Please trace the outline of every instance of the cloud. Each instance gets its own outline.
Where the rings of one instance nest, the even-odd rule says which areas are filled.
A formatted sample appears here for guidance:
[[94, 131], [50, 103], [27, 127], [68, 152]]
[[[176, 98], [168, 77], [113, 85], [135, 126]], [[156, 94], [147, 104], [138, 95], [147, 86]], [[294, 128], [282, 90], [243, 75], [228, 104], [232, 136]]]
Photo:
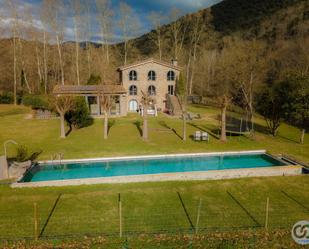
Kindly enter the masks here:
[[[175, 7], [181, 10], [185, 14], [196, 11], [203, 8], [206, 8], [222, 0], [147, 0], [123, 0], [134, 9], [135, 14], [141, 21], [142, 25], [139, 29], [138, 36], [151, 30], [151, 25], [148, 18], [150, 12], [154, 11], [161, 12], [167, 16], [171, 8]], [[41, 30], [45, 27], [40, 19], [40, 5], [43, 0], [8, 0], [11, 1], [16, 1], [18, 8], [17, 12], [18, 14], [18, 23], [27, 29], [32, 27], [38, 30]], [[96, 13], [95, 0], [85, 0], [90, 7], [92, 19], [91, 23], [92, 39], [94, 41], [100, 40], [100, 29], [97, 21], [95, 17]], [[0, 20], [2, 16], [2, 22], [1, 24], [2, 28], [10, 28], [13, 23], [13, 19], [7, 5], [7, 0], [0, 0]], [[65, 36], [65, 40], [74, 40], [75, 36], [74, 33], [72, 13], [72, 8], [69, 7], [68, 2], [66, 2], [66, 24], [64, 28]], [[114, 30], [113, 41], [118, 42], [122, 40], [121, 32], [115, 25]], [[120, 0], [112, 0], [112, 8], [116, 14], [115, 19], [115, 24], [119, 13], [118, 9]], [[31, 13], [31, 22], [28, 18]], [[26, 31], [22, 33], [27, 33]]]

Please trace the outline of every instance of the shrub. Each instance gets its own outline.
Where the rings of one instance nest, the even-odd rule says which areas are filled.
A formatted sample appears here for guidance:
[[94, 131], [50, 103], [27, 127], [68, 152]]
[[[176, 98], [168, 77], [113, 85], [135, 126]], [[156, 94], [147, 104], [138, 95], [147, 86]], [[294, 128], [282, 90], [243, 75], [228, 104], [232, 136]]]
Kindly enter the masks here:
[[22, 103], [26, 106], [30, 106], [33, 107], [31, 108], [36, 110], [37, 109], [49, 110], [49, 104], [47, 98], [47, 97], [40, 95], [24, 95], [22, 99]]
[[17, 148], [16, 161], [18, 162], [22, 162], [27, 161], [28, 153], [28, 148], [24, 145], [19, 145]]
[[65, 119], [69, 126], [72, 127], [79, 129], [80, 128], [86, 127], [92, 124], [93, 123], [93, 119], [91, 118], [87, 104], [84, 98], [82, 97], [76, 97], [74, 101], [75, 101], [73, 110], [70, 111], [65, 114]]
[[97, 75], [91, 74], [87, 82], [87, 85], [97, 85], [101, 83], [101, 76]]
[[37, 158], [42, 152], [41, 150], [29, 153], [28, 147], [25, 145], [18, 145], [17, 150], [16, 156], [15, 160], [18, 162], [24, 162], [29, 160], [33, 162], [33, 161], [37, 159]]
[[9, 92], [5, 92], [5, 93], [0, 94], [0, 104], [10, 104], [14, 102], [14, 98], [13, 93]]

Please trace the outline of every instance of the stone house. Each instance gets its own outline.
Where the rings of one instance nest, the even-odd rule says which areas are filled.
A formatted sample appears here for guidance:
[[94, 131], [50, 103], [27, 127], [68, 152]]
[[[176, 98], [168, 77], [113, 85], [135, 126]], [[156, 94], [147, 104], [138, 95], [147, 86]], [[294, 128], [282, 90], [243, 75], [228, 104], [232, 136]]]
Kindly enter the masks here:
[[176, 78], [179, 76], [181, 69], [177, 64], [177, 60], [174, 60], [170, 63], [165, 62], [151, 58], [146, 60], [141, 61], [118, 68], [119, 76], [119, 83], [123, 86], [127, 93], [127, 112], [135, 112], [139, 109], [142, 96], [142, 92], [147, 93], [152, 96], [155, 101], [155, 108], [159, 111], [164, 111], [167, 107], [167, 95], [175, 95]]
[[119, 76], [119, 80], [117, 84], [104, 85], [59, 85], [55, 86], [53, 93], [58, 96], [63, 95], [67, 95], [84, 96], [89, 107], [90, 113], [94, 116], [102, 116], [102, 109], [100, 103], [100, 99], [102, 95], [107, 95], [111, 97], [112, 105], [110, 115], [115, 116], [126, 116], [128, 112], [136, 112], [141, 109], [142, 92], [150, 94], [155, 101], [154, 105], [149, 107], [150, 109], [156, 113], [168, 109], [169, 104], [167, 103], [175, 94], [176, 80], [180, 73], [181, 69], [177, 64], [177, 60], [174, 60], [170, 63], [151, 58], [146, 60], [141, 61], [118, 68]]

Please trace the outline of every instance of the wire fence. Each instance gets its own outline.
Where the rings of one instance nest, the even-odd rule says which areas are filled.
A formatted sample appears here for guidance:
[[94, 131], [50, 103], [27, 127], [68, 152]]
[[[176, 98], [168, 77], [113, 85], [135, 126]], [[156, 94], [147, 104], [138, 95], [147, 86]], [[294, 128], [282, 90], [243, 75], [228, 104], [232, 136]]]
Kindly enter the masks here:
[[[301, 220], [309, 220], [309, 210], [303, 202], [291, 196], [286, 196], [292, 205], [286, 205], [286, 200], [265, 198], [259, 205], [250, 202], [228, 191], [226, 195], [227, 200], [223, 206], [215, 201], [205, 203], [202, 198], [188, 201], [188, 198], [180, 193], [175, 194], [176, 205], [166, 205], [163, 201], [159, 203], [153, 203], [149, 200], [145, 199], [145, 205], [139, 203], [138, 205], [133, 201], [122, 200], [121, 195], [112, 205], [106, 201], [106, 205], [99, 206], [95, 203], [89, 202], [82, 202], [76, 205], [69, 203], [72, 197], [64, 199], [61, 194], [51, 203], [42, 203], [33, 200], [25, 209], [22, 205], [18, 208], [0, 213], [0, 240], [25, 240], [56, 239], [89, 236], [104, 236], [117, 237], [122, 240], [131, 236], [165, 234], [187, 234], [196, 236], [209, 233], [261, 229], [291, 229], [294, 224]], [[225, 243], [234, 243], [230, 241]]]

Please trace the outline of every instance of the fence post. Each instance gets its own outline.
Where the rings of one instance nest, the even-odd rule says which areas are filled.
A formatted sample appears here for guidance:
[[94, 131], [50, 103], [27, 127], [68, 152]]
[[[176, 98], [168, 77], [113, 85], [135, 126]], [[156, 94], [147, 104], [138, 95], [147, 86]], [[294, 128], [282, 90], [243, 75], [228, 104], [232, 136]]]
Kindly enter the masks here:
[[37, 240], [38, 240], [38, 210], [37, 203], [34, 203], [34, 239]]
[[268, 227], [269, 213], [269, 197], [267, 197], [266, 208], [265, 224], [265, 228], [267, 231]]
[[199, 202], [197, 216], [196, 224], [195, 229], [195, 234], [199, 233], [198, 232], [199, 225], [200, 215], [202, 200], [200, 197]]
[[122, 204], [120, 194], [120, 192], [118, 196], [119, 212], [119, 235], [121, 239], [122, 237]]

